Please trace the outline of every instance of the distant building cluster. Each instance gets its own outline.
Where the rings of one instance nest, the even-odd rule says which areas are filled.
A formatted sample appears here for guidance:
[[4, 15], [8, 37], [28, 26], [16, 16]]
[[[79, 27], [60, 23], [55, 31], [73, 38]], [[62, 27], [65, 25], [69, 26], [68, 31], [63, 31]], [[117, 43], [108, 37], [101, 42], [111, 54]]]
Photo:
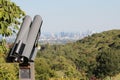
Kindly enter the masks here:
[[[91, 31], [87, 31], [85, 32], [80, 32], [82, 33], [76, 32], [63, 32], [55, 33], [45, 32], [41, 33], [41, 35], [39, 41], [41, 44], [47, 44], [45, 43], [56, 44], [63, 44], [71, 42], [74, 42], [83, 38], [96, 32]], [[16, 37], [16, 35], [14, 35], [12, 36], [8, 37], [5, 39], [9, 42], [14, 42], [14, 41]]]
[[39, 41], [42, 43], [51, 43], [55, 44], [53, 43], [62, 44], [76, 41], [85, 37], [94, 33], [93, 31], [88, 31], [86, 32], [81, 32], [83, 33], [75, 32], [67, 32], [53, 33], [48, 33], [50, 32], [46, 33], [42, 33]]

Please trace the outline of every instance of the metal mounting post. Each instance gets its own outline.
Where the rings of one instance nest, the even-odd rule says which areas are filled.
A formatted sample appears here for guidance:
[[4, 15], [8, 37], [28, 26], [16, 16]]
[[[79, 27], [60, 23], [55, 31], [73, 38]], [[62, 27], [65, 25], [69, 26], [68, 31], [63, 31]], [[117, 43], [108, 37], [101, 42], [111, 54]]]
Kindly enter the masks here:
[[30, 63], [26, 65], [27, 64], [19, 64], [19, 80], [35, 80], [35, 75], [34, 66], [34, 62], [30, 62]]

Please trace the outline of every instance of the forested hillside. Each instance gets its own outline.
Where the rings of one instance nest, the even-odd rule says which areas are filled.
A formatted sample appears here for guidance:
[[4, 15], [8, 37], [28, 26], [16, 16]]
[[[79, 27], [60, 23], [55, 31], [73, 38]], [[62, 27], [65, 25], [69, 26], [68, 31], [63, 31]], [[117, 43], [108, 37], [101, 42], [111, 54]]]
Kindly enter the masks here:
[[[42, 50], [38, 51], [37, 57], [35, 61], [36, 79], [37, 80], [90, 80], [88, 79], [94, 80], [98, 79], [109, 80], [108, 78], [112, 78], [111, 79], [112, 80], [113, 76], [115, 79], [113, 80], [119, 80], [114, 77], [120, 73], [120, 30], [109, 30], [111, 31], [106, 31], [101, 33], [97, 33], [90, 36], [84, 38], [73, 43], [69, 43], [64, 45], [52, 45], [48, 44], [44, 45], [41, 45], [41, 49]], [[16, 64], [11, 64], [5, 63], [5, 55], [8, 55], [6, 54], [1, 52], [0, 55], [0, 80], [4, 79], [9, 80], [17, 80], [18, 78], [18, 65]], [[0, 46], [3, 48], [6, 46], [2, 46]], [[2, 45], [4, 43], [0, 44]]]
[[120, 72], [120, 30], [109, 30], [111, 31], [106, 31], [101, 33], [97, 33], [92, 35], [73, 43], [69, 43], [65, 45], [50, 45], [48, 44], [44, 45], [43, 44], [41, 49], [38, 53], [35, 64], [36, 72], [36, 79], [39, 80], [46, 80], [50, 78], [53, 80], [56, 78], [57, 79], [61, 79], [59, 78], [70, 80], [86, 80], [94, 78], [94, 79], [97, 78], [103, 79], [107, 77], [111, 77], [114, 76]]

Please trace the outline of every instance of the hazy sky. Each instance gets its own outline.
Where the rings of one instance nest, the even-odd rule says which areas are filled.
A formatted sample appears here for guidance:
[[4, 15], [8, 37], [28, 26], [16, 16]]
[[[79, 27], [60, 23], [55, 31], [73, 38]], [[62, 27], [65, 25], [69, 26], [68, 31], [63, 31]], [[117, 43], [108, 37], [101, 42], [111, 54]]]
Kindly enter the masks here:
[[112, 29], [120, 29], [120, 0], [11, 0], [14, 2], [18, 5], [19, 5], [21, 9], [23, 9], [26, 13], [28, 15], [32, 16], [32, 17], [37, 14], [41, 15], [43, 19], [42, 32], [63, 32], [61, 31], [68, 32], [84, 32], [88, 30], [93, 31], [99, 32]]

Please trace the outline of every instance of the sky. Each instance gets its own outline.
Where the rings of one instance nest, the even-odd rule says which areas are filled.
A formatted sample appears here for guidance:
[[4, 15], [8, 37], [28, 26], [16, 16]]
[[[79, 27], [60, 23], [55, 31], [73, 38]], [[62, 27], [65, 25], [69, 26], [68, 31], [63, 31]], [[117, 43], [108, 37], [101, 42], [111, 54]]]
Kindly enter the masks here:
[[113, 29], [120, 29], [120, 0], [10, 0], [16, 3], [20, 8], [26, 12], [26, 14], [31, 16], [32, 18], [36, 15], [40, 15], [42, 17], [43, 21], [42, 30], [40, 31], [45, 32], [52, 32], [50, 33], [59, 32], [85, 32], [89, 30], [90, 31], [100, 32]]

